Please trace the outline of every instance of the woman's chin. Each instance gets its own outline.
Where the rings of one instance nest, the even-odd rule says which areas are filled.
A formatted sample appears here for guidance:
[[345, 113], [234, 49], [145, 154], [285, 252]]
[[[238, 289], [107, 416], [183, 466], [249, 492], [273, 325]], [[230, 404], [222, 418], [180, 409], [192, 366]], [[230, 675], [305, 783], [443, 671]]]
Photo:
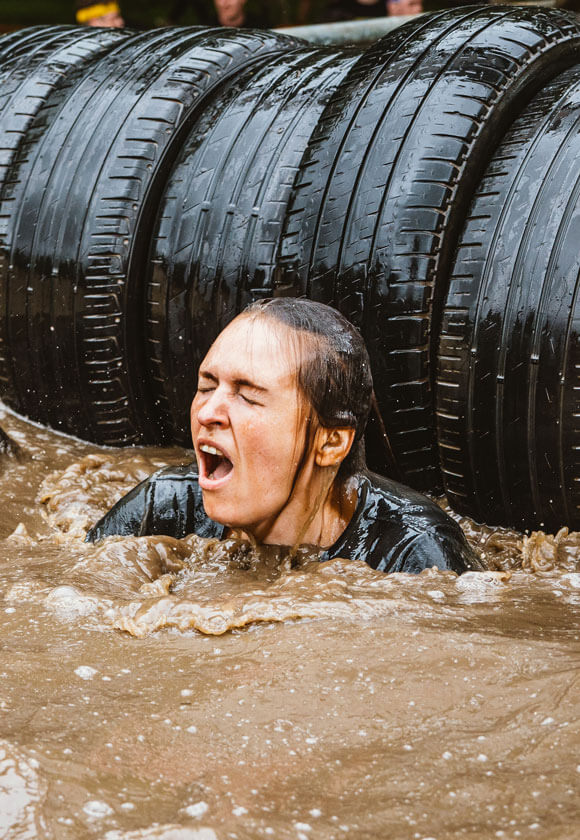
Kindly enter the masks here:
[[208, 517], [213, 521], [235, 532], [237, 536], [250, 539], [249, 534], [253, 532], [253, 527], [249, 523], [251, 516], [243, 516], [243, 502], [217, 498], [210, 493], [203, 492], [203, 506]]
[[239, 527], [233, 520], [237, 519], [235, 512], [237, 506], [224, 499], [217, 498], [215, 493], [202, 487], [203, 506], [208, 517], [215, 522], [230, 527]]

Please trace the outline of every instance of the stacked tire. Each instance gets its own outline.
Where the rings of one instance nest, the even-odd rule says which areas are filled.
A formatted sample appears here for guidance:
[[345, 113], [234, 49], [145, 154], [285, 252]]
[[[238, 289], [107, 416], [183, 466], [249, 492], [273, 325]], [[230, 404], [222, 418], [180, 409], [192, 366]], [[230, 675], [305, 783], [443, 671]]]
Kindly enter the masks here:
[[357, 54], [304, 47], [249, 72], [215, 98], [184, 145], [161, 202], [152, 247], [146, 286], [148, 290], [148, 349], [149, 377], [155, 388], [157, 403], [176, 440], [186, 445], [190, 442], [188, 410], [199, 364], [218, 332], [252, 300], [277, 295], [277, 256], [290, 195], [309, 138], [325, 106], [356, 61]]
[[449, 500], [459, 510], [492, 524], [508, 523], [522, 528], [580, 526], [580, 247], [580, 67], [575, 67], [558, 76], [539, 93], [514, 124], [495, 153], [476, 192], [457, 248], [444, 313], [440, 344], [438, 380], [438, 424], [443, 473]]
[[433, 385], [439, 325], [452, 255], [471, 196], [492, 149], [496, 147], [514, 116], [549, 78], [578, 59], [578, 24], [563, 14], [484, 7], [448, 12], [423, 18], [394, 32], [366, 52], [321, 119], [307, 151], [288, 215], [281, 256], [286, 280], [295, 290], [336, 306], [360, 327], [370, 353], [377, 397], [403, 479], [419, 489], [432, 489], [440, 483], [433, 408]]
[[[144, 260], [157, 204], [173, 163], [192, 125], [219, 88], [245, 69], [295, 47], [297, 42], [274, 33], [193, 28], [160, 30], [126, 36], [86, 62], [78, 73], [76, 64], [47, 95], [18, 144], [14, 159], [5, 171], [0, 196], [0, 268], [2, 303], [0, 376], [6, 401], [27, 415], [56, 428], [105, 444], [128, 444], [165, 438], [152, 406], [144, 362]], [[27, 54], [14, 37], [6, 48], [20, 74], [26, 73]], [[74, 29], [72, 39], [85, 40], [87, 29]], [[19, 111], [20, 98], [6, 105], [15, 116]]]
[[[576, 307], [578, 198], [577, 159], [580, 27], [574, 16], [558, 10], [474, 6], [417, 18], [365, 50], [317, 48], [274, 33], [195, 29], [109, 34], [76, 29], [30, 30], [0, 39], [0, 114], [10, 115], [0, 130], [0, 378], [5, 401], [34, 419], [101, 443], [188, 442], [187, 419], [198, 364], [219, 331], [248, 303], [260, 297], [304, 295], [335, 306], [359, 327], [369, 347], [378, 402], [400, 477], [420, 490], [444, 487], [456, 509], [491, 523], [535, 527], [580, 526], [580, 390]], [[367, 443], [370, 466], [387, 468], [380, 433]], [[37, 87], [43, 93], [24, 118], [20, 100]], [[58, 53], [62, 69], [44, 83]]]

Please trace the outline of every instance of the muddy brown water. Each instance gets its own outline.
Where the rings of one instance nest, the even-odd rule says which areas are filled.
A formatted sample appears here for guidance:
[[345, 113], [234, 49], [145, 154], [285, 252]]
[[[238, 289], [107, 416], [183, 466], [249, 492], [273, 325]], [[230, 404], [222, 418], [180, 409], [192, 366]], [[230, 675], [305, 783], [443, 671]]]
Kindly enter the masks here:
[[161, 464], [185, 462], [191, 454], [179, 449], [104, 449], [45, 431], [0, 408], [0, 423], [20, 446], [20, 455], [1, 455], [0, 696], [0, 838], [102, 838], [106, 840], [214, 840], [224, 838], [383, 838], [409, 840], [460, 838], [580, 838], [580, 534], [524, 535], [460, 520], [469, 538], [485, 555], [491, 571], [457, 577], [447, 572], [384, 576], [361, 564], [339, 561], [321, 564], [305, 550], [291, 560], [281, 552], [194, 538], [111, 538], [97, 547], [83, 544], [84, 531], [123, 493]]

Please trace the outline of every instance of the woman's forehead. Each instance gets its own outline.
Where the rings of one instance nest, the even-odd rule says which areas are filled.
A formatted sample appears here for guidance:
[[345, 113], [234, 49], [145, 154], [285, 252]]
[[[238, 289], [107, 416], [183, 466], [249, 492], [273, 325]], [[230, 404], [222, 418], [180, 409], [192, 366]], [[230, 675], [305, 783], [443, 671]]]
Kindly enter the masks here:
[[249, 379], [259, 384], [273, 384], [288, 380], [294, 382], [298, 362], [296, 342], [292, 340], [292, 331], [284, 325], [266, 318], [242, 316], [237, 318], [222, 331], [210, 349], [201, 366], [201, 372], [208, 370], [221, 376], [236, 379]]

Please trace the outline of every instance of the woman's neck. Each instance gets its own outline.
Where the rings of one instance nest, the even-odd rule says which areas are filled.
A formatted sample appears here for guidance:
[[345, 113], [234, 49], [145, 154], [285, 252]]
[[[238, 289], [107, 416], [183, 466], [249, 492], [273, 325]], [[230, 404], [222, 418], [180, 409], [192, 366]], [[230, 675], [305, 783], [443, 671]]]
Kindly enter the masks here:
[[322, 482], [315, 493], [310, 493], [305, 497], [293, 499], [273, 522], [263, 523], [257, 528], [246, 529], [241, 533], [252, 541], [260, 544], [286, 545], [294, 547], [304, 544], [317, 546], [326, 549], [336, 542], [349, 524], [356, 509], [358, 499], [356, 479], [349, 479], [345, 482], [336, 481], [336, 476], [331, 476], [329, 482]]
[[315, 545], [325, 549], [331, 546], [339, 539], [351, 520], [356, 509], [357, 499], [357, 490], [355, 482], [339, 482], [335, 480], [327, 492], [323, 501], [304, 523], [303, 533], [298, 535], [295, 544], [306, 544]]

